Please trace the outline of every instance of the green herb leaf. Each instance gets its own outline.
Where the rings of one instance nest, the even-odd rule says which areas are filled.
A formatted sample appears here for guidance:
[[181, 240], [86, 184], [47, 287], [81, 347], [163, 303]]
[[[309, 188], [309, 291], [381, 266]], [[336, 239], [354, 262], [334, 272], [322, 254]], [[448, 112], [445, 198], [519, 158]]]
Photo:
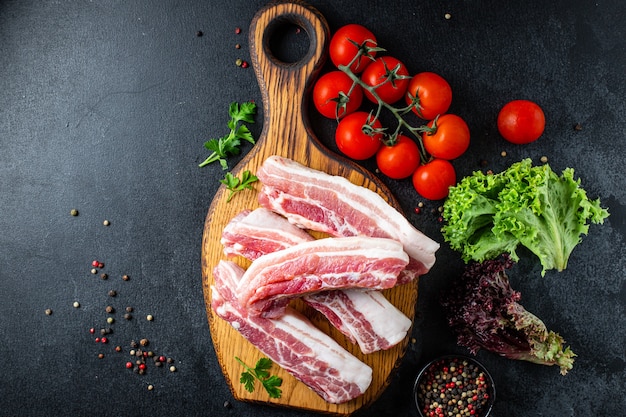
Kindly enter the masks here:
[[259, 179], [248, 170], [247, 170], [242, 173], [241, 179], [232, 175], [230, 172], [226, 173], [224, 178], [220, 182], [225, 185], [230, 192], [227, 202], [230, 202], [235, 193], [242, 191], [246, 189], [254, 189], [253, 185]]
[[230, 132], [226, 135], [217, 139], [212, 139], [204, 143], [204, 147], [213, 152], [198, 166], [203, 167], [218, 160], [224, 170], [228, 169], [227, 157], [231, 155], [237, 155], [240, 151], [241, 139], [245, 140], [255, 145], [255, 141], [250, 131], [246, 125], [239, 123], [254, 123], [254, 117], [256, 110], [256, 104], [252, 102], [246, 102], [241, 104], [234, 102], [229, 105], [229, 114], [230, 118], [228, 125]]
[[271, 398], [280, 398], [282, 393], [279, 387], [282, 385], [282, 378], [275, 376], [270, 376], [269, 371], [274, 363], [269, 358], [260, 358], [257, 362], [254, 369], [246, 365], [240, 358], [236, 357], [234, 358], [244, 367], [245, 371], [241, 373], [240, 381], [248, 392], [253, 392], [254, 388], [255, 380], [260, 381], [264, 388]]
[[248, 392], [253, 392], [254, 390], [255, 377], [251, 374], [248, 372], [243, 372], [240, 377], [240, 383], [244, 384], [245, 388]]

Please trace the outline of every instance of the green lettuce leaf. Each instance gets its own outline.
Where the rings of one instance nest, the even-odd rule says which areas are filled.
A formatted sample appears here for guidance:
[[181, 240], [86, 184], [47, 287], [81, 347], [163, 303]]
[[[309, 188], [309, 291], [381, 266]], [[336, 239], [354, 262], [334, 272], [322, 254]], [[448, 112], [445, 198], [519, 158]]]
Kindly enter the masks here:
[[550, 269], [561, 271], [566, 268], [568, 260], [574, 248], [588, 232], [590, 223], [602, 223], [610, 213], [600, 206], [600, 200], [589, 200], [585, 191], [580, 186], [580, 179], [574, 180], [574, 170], [567, 167], [560, 176], [553, 172], [548, 164], [533, 167], [531, 159], [524, 159], [498, 174], [485, 174], [479, 171], [475, 172], [450, 189], [450, 193], [443, 207], [443, 217], [445, 221], [442, 231], [444, 238], [453, 249], [460, 251], [465, 262], [492, 259], [507, 252], [513, 260], [519, 260], [516, 250], [519, 245], [525, 246], [541, 260], [543, 276]]

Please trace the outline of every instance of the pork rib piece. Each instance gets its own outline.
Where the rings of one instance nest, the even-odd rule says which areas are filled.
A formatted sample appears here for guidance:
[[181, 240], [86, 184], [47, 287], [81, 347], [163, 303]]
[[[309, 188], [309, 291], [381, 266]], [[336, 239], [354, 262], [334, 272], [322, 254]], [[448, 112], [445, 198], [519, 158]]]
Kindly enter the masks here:
[[213, 271], [215, 283], [211, 288], [212, 294], [211, 308], [218, 316], [228, 322], [245, 338], [274, 362], [308, 386], [327, 402], [337, 404], [349, 401], [363, 394], [372, 382], [372, 369], [352, 355], [328, 336], [312, 324], [308, 319], [289, 306], [282, 317], [278, 319], [271, 319], [247, 316], [247, 310], [239, 305], [235, 292], [238, 283], [245, 271], [235, 263], [227, 261], [220, 261]]
[[[352, 343], [357, 343], [363, 353], [367, 354], [391, 348], [404, 339], [411, 325], [411, 320], [386, 299], [379, 290], [363, 290], [348, 289], [328, 291], [306, 295], [301, 299], [306, 303], [321, 313], [341, 332], [350, 339]], [[312, 236], [290, 223], [283, 217], [263, 208], [258, 208], [253, 211], [246, 210], [234, 217], [224, 230], [222, 242], [226, 254], [242, 256], [250, 260], [254, 260], [263, 254], [270, 253], [276, 248], [284, 248], [315, 239]]]
[[253, 211], [245, 210], [238, 214], [227, 224], [222, 233], [221, 242], [224, 246], [224, 253], [228, 256], [238, 255], [253, 260], [263, 255], [287, 248], [303, 242], [313, 240], [313, 237], [303, 230], [288, 223], [285, 218], [264, 208], [258, 208]]
[[352, 288], [386, 289], [395, 286], [399, 274], [408, 264], [409, 258], [403, 249], [402, 244], [392, 239], [355, 236], [351, 237], [319, 239], [298, 244], [289, 248], [261, 256], [254, 261], [246, 271], [238, 287], [238, 298], [242, 306], [249, 309], [250, 314], [263, 315], [267, 317], [278, 317], [292, 298], [326, 290]]
[[405, 217], [386, 202], [380, 195], [369, 189], [353, 184], [345, 178], [331, 175], [304, 166], [290, 159], [278, 156], [268, 157], [257, 172], [257, 176], [263, 185], [259, 197], [260, 205], [285, 216], [293, 223], [305, 229], [325, 232], [333, 236], [357, 236], [384, 237], [401, 241], [412, 261], [399, 282], [403, 284], [416, 276], [426, 274], [435, 262], [435, 253], [440, 245], [428, 237], [414, 227]]

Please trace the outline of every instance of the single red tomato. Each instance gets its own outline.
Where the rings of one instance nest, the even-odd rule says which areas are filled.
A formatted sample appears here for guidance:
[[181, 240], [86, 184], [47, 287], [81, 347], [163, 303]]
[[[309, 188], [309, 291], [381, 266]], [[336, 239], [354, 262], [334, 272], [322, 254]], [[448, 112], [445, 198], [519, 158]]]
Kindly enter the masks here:
[[413, 186], [418, 193], [423, 197], [430, 200], [440, 200], [446, 198], [448, 195], [450, 187], [456, 185], [456, 175], [454, 167], [448, 160], [440, 159], [435, 159], [423, 165], [420, 165], [415, 171], [412, 177]]
[[[348, 24], [337, 30], [331, 39], [329, 46], [329, 54], [332, 62], [337, 68], [341, 65], [346, 66], [351, 63], [357, 54], [361, 46], [373, 48], [377, 45], [376, 39], [373, 33], [363, 26], [356, 24]], [[359, 59], [353, 62], [349, 69], [354, 73], [357, 74], [362, 72], [372, 60], [363, 54]], [[369, 56], [376, 57], [376, 51], [371, 51]]]
[[459, 116], [452, 114], [445, 114], [428, 123], [428, 127], [435, 130], [432, 132], [426, 132], [422, 133], [422, 140], [426, 151], [433, 157], [451, 160], [459, 157], [468, 149], [470, 142], [470, 131], [465, 121]]
[[[364, 160], [374, 156], [381, 146], [382, 133], [374, 132], [366, 126], [370, 126], [374, 130], [382, 128], [382, 125], [378, 119], [371, 121], [369, 112], [355, 112], [344, 117], [339, 123], [335, 133], [335, 138], [337, 146], [342, 153], [351, 158], [357, 160]], [[365, 126], [372, 133], [371, 135], [363, 131]]]
[[412, 111], [420, 118], [426, 120], [433, 120], [436, 116], [445, 114], [448, 110], [452, 101], [452, 90], [450, 85], [444, 78], [437, 74], [432, 72], [423, 72], [415, 75], [410, 81], [405, 98], [407, 105], [416, 104]]
[[515, 100], [506, 104], [500, 111], [498, 115], [497, 122], [498, 129], [503, 138], [512, 143], [517, 144], [526, 144], [537, 140], [543, 133], [545, 126], [545, 116], [543, 111], [540, 106], [531, 101], [525, 100]]
[[380, 148], [376, 155], [377, 166], [382, 173], [393, 179], [403, 179], [409, 177], [419, 165], [420, 161], [420, 154], [419, 149], [416, 143], [408, 137], [399, 134], [395, 145], [385, 145]]
[[[375, 88], [375, 91], [382, 101], [388, 104], [392, 104], [400, 100], [405, 94], [410, 81], [409, 73], [407, 67], [399, 60], [390, 56], [385, 56], [377, 58], [374, 62], [369, 64], [361, 76], [361, 80], [367, 85]], [[378, 103], [374, 96], [369, 91], [364, 90], [365, 96], [374, 103]]]
[[354, 85], [350, 77], [341, 71], [332, 71], [321, 76], [315, 84], [313, 91], [313, 101], [315, 106], [319, 113], [326, 117], [336, 119], [340, 118], [355, 111], [360, 107], [363, 97], [363, 89], [358, 85]]

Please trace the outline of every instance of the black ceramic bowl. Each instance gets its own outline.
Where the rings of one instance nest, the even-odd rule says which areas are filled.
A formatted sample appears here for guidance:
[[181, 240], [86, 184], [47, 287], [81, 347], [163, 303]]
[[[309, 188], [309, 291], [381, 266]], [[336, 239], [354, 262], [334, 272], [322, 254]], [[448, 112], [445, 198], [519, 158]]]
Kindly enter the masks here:
[[414, 387], [414, 398], [420, 417], [458, 416], [485, 417], [489, 415], [495, 401], [495, 386], [491, 376], [484, 366], [474, 359], [463, 355], [446, 355], [435, 359], [424, 366], [417, 376]]

